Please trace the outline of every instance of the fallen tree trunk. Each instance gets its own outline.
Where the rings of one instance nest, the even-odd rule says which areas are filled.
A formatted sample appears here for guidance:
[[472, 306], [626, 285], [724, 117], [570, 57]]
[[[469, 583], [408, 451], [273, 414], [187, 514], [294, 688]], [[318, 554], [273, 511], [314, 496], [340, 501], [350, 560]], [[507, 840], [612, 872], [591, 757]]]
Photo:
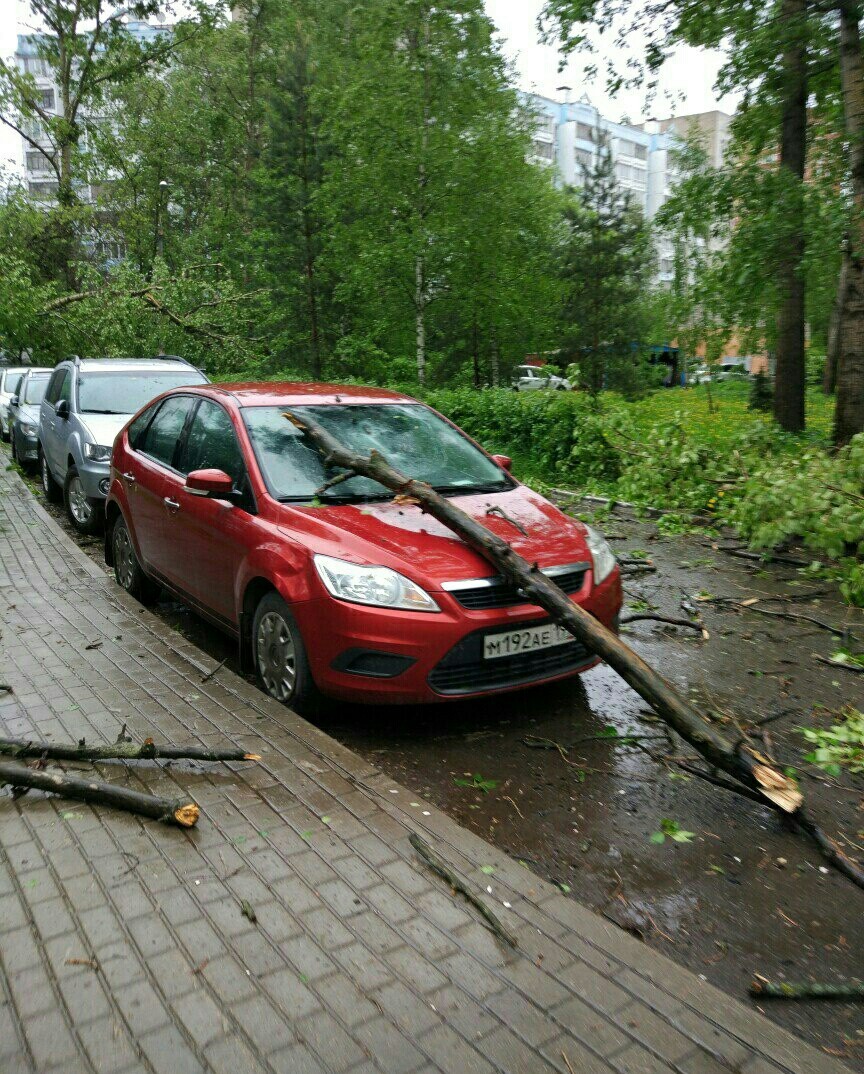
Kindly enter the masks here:
[[761, 795], [767, 803], [787, 815], [795, 815], [803, 801], [797, 784], [744, 742], [732, 743], [709, 726], [689, 702], [610, 630], [567, 596], [552, 580], [517, 554], [511, 546], [426, 483], [412, 479], [393, 468], [376, 450], [366, 457], [345, 448], [314, 419], [287, 411], [284, 416], [307, 434], [323, 455], [326, 463], [371, 479], [396, 493], [396, 503], [415, 504], [448, 527], [488, 561], [533, 604], [541, 607], [588, 649], [608, 663], [685, 740], [693, 746], [713, 767], [720, 769]]
[[177, 747], [171, 746], [157, 746], [150, 738], [140, 745], [133, 742], [119, 741], [108, 746], [87, 745], [83, 739], [76, 744], [41, 743], [21, 738], [0, 738], [0, 754], [21, 759], [30, 758], [47, 758], [55, 760], [82, 761], [94, 761], [115, 759], [130, 760], [189, 759], [210, 762], [220, 762], [249, 760], [260, 761], [260, 755], [246, 752], [239, 748], [218, 750], [192, 746]]
[[864, 1000], [864, 985], [859, 982], [845, 983], [801, 982], [773, 982], [757, 974], [749, 987], [750, 994], [757, 997], [796, 1000], [810, 999], [849, 1000]]
[[16, 788], [36, 789], [96, 805], [105, 805], [149, 817], [164, 823], [175, 824], [186, 828], [193, 827], [199, 819], [199, 807], [189, 798], [169, 800], [111, 784], [78, 778], [59, 771], [36, 770], [14, 762], [0, 761], [0, 784], [9, 785]]

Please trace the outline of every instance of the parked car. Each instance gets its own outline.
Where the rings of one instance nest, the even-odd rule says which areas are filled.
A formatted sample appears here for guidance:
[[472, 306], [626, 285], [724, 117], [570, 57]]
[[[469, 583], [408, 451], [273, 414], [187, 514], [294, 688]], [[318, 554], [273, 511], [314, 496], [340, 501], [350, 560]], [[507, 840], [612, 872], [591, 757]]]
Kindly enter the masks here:
[[40, 408], [39, 431], [39, 464], [43, 489], [47, 498], [54, 503], [64, 499], [68, 516], [74, 527], [82, 533], [93, 534], [101, 530], [105, 497], [108, 490], [112, 446], [117, 433], [140, 408], [168, 389], [178, 386], [209, 383], [206, 376], [183, 359], [174, 356], [149, 359], [69, 359], [55, 367]]
[[10, 433], [12, 458], [27, 470], [35, 467], [38, 457], [38, 434], [40, 405], [52, 372], [51, 368], [31, 367], [23, 375], [16, 393], [10, 400], [8, 422]]
[[309, 414], [350, 449], [383, 452], [398, 469], [428, 482], [502, 537], [606, 625], [615, 627], [622, 601], [620, 575], [613, 553], [600, 534], [568, 516], [509, 474], [509, 458], [489, 455], [444, 417], [410, 397], [379, 389], [318, 384], [253, 384], [174, 389], [142, 410], [116, 438], [106, 512], [106, 558], [119, 584], [134, 596], [149, 601], [161, 585], [239, 641], [242, 666], [256, 671], [267, 693], [303, 712], [315, 708], [321, 694], [353, 701], [402, 703], [435, 702], [505, 691], [576, 674], [595, 664], [594, 657], [492, 570], [488, 562], [421, 510], [394, 502], [393, 495], [376, 482], [357, 476], [323, 487], [336, 474], [284, 413]]
[[544, 367], [528, 365], [522, 365], [515, 368], [512, 383], [514, 390], [520, 391], [543, 390], [573, 390], [570, 381], [553, 373]]
[[22, 377], [26, 371], [26, 367], [1, 367], [0, 372], [0, 438], [4, 442], [9, 442], [10, 437], [9, 414], [9, 404], [12, 398], [17, 392]]

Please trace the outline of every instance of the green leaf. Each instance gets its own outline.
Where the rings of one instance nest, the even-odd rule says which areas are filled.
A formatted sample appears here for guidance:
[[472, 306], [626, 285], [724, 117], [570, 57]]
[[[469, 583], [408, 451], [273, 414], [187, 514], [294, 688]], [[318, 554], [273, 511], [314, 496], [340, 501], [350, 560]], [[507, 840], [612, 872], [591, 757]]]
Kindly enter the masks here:
[[483, 865], [480, 869], [481, 872], [487, 875], [491, 875], [495, 873], [495, 868], [490, 865]]

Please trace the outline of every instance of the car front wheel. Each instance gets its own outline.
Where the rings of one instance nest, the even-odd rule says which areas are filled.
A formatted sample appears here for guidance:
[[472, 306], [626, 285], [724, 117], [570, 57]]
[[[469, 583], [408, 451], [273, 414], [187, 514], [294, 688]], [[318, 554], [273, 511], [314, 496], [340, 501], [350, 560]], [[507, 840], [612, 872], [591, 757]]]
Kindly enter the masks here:
[[256, 670], [262, 687], [272, 697], [304, 715], [314, 714], [320, 708], [321, 696], [312, 677], [304, 643], [295, 620], [287, 604], [279, 594], [271, 592], [263, 597], [255, 612], [252, 638]]
[[79, 474], [76, 467], [71, 466], [67, 472], [64, 488], [64, 493], [67, 515], [73, 526], [81, 533], [87, 535], [95, 535], [101, 532], [103, 521], [103, 504], [86, 496]]
[[63, 491], [52, 475], [44, 453], [40, 449], [39, 458], [40, 475], [43, 492], [49, 503], [59, 503], [62, 499], [63, 495]]

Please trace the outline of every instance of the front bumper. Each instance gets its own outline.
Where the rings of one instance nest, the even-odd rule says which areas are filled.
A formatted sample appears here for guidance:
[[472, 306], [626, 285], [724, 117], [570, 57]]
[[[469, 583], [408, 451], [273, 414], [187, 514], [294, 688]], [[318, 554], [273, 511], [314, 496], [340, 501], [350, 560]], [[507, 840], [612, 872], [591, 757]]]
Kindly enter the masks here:
[[[415, 613], [353, 605], [325, 597], [292, 606], [308, 652], [313, 677], [321, 690], [329, 696], [354, 702], [404, 704], [439, 702], [505, 692], [578, 674], [598, 661], [576, 641], [490, 661], [483, 658], [483, 635], [539, 625], [549, 620], [539, 608], [529, 605], [474, 611], [464, 609], [446, 592], [433, 593], [442, 609], [441, 613]], [[617, 569], [600, 585], [594, 588], [590, 571], [582, 590], [572, 598], [605, 625], [615, 630], [622, 601], [620, 575]]]
[[84, 458], [77, 468], [83, 490], [87, 498], [100, 501], [105, 499], [110, 485], [110, 461], [99, 462]]
[[34, 462], [38, 460], [38, 440], [37, 435], [27, 435], [23, 433], [20, 427], [16, 427], [13, 431], [15, 438], [15, 444], [18, 457], [21, 461]]

